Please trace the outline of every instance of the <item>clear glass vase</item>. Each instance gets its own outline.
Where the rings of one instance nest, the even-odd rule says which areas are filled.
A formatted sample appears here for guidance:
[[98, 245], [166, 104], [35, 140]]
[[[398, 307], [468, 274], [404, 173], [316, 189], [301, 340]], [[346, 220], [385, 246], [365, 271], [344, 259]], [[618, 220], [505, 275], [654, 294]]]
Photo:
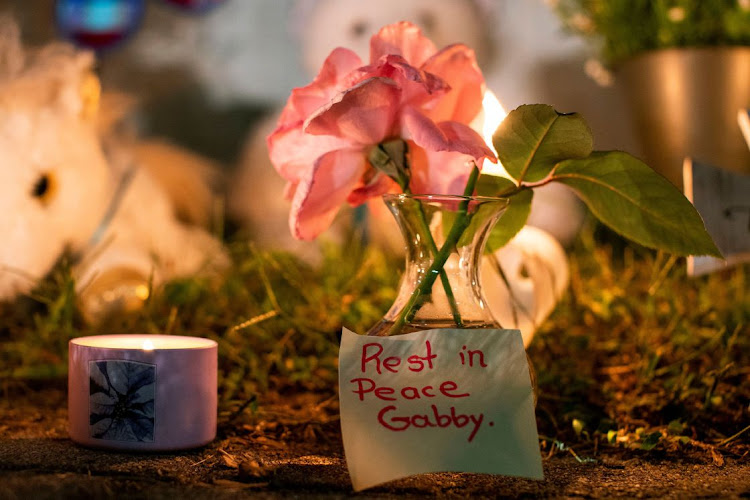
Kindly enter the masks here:
[[481, 259], [489, 232], [508, 204], [507, 199], [456, 196], [388, 194], [384, 196], [384, 201], [398, 222], [406, 246], [406, 264], [396, 300], [380, 322], [370, 329], [367, 335], [378, 336], [394, 335], [435, 328], [460, 328], [464, 329], [501, 328], [490, 312], [482, 293], [480, 274]]

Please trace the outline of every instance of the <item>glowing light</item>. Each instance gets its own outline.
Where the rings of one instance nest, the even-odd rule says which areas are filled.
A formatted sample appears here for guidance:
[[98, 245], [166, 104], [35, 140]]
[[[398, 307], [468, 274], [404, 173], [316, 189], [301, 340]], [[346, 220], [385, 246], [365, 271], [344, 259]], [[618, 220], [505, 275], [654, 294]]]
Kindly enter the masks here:
[[[507, 113], [493, 92], [489, 90], [484, 93], [483, 104], [483, 110], [484, 120], [482, 128], [482, 134], [485, 141], [493, 152], [497, 153], [492, 142], [492, 136], [497, 128], [507, 115]], [[497, 164], [493, 164], [489, 162], [485, 162], [483, 166], [483, 173], [505, 177], [510, 177], [505, 170], [499, 160]]]
[[205, 349], [213, 346], [215, 342], [208, 339], [197, 337], [190, 337], [170, 335], [153, 335], [124, 334], [120, 335], [107, 335], [83, 337], [72, 340], [75, 344], [90, 347], [121, 349], [160, 350], [185, 349]]
[[150, 293], [149, 291], [149, 287], [143, 284], [140, 284], [135, 287], [135, 291], [134, 292], [136, 297], [141, 300], [144, 301], [148, 299]]

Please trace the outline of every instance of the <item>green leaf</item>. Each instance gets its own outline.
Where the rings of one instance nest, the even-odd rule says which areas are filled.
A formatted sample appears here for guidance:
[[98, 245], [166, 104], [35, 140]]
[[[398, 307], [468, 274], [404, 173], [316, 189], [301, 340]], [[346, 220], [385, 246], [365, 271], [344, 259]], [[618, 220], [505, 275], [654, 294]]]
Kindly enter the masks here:
[[639, 160], [623, 152], [613, 151], [609, 152], [595, 152], [589, 158], [564, 161], [555, 171], [551, 180], [565, 184], [576, 190], [595, 216], [621, 235], [647, 247], [665, 250], [678, 255], [710, 255], [722, 257], [704, 226], [700, 216], [693, 206], [670, 182]]
[[509, 204], [492, 230], [488, 238], [485, 249], [489, 252], [493, 252], [507, 244], [524, 226], [529, 216], [533, 194], [532, 189], [523, 189], [518, 193], [509, 197]]
[[550, 105], [537, 104], [521, 106], [510, 112], [500, 125], [493, 135], [493, 143], [498, 153], [499, 158], [508, 173], [517, 181], [536, 182], [546, 177], [558, 163], [564, 160], [587, 157], [593, 149], [593, 140], [590, 129], [583, 118], [578, 113], [564, 114], [558, 113]]
[[648, 451], [651, 450], [657, 446], [663, 434], [657, 431], [658, 432], [651, 433], [643, 437], [641, 444], [641, 449]]
[[[510, 205], [511, 197], [505, 195], [519, 189], [517, 185], [511, 180], [507, 178], [489, 174], [479, 174], [476, 180], [473, 184], [474, 194], [479, 197], [498, 198], [506, 199]], [[477, 230], [487, 215], [481, 212], [489, 212], [496, 209], [480, 203], [478, 210], [473, 215], [469, 225], [457, 242], [457, 247], [463, 247], [471, 243]], [[457, 217], [457, 213], [445, 211], [442, 215], [443, 230], [445, 234], [449, 233]], [[509, 208], [507, 206], [501, 217], [502, 218]], [[489, 247], [485, 245], [485, 250], [490, 251]], [[466, 185], [471, 188], [470, 182]], [[520, 226], [511, 237], [520, 229]]]
[[614, 443], [616, 442], [617, 432], [618, 431], [613, 430], [609, 430], [607, 433], [607, 439], [610, 444]]
[[678, 419], [669, 422], [668, 427], [669, 432], [672, 434], [677, 435], [681, 433], [684, 429], [686, 426]]
[[476, 196], [493, 197], [501, 196], [516, 189], [516, 185], [512, 180], [505, 177], [501, 177], [496, 175], [482, 174], [478, 178], [475, 190], [476, 190]]

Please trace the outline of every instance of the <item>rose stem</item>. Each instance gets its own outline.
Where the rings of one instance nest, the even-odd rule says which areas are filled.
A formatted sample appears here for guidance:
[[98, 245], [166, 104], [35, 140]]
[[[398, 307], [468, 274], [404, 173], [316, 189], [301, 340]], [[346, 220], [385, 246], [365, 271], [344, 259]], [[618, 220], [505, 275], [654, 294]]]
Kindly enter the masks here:
[[388, 336], [398, 334], [407, 322], [411, 321], [421, 306], [420, 298], [431, 290], [437, 276], [443, 269], [444, 265], [447, 261], [452, 250], [469, 224], [471, 217], [468, 213], [469, 198], [472, 194], [480, 171], [475, 163], [464, 191], [465, 198], [459, 205], [457, 216], [445, 241], [442, 248], [437, 253], [431, 266], [421, 282], [411, 295], [407, 303], [388, 332]]
[[[409, 186], [410, 176], [405, 173], [409, 171], [406, 153], [408, 149], [408, 144], [402, 140], [394, 142], [405, 148], [401, 152], [402, 158], [394, 158], [395, 151], [386, 144], [381, 144], [372, 150], [369, 157], [371, 163], [391, 177], [401, 188], [403, 193], [407, 195], [413, 194]], [[450, 307], [454, 322], [461, 328], [463, 323], [447, 273], [442, 267], [439, 272], [443, 288]], [[437, 255], [438, 249], [430, 230], [422, 204], [417, 202], [420, 227], [433, 257]], [[383, 168], [385, 163], [389, 168]]]
[[[443, 288], [447, 297], [454, 321], [459, 327], [463, 327], [463, 321], [457, 306], [450, 282], [446, 272], [441, 265], [439, 272]], [[436, 257], [438, 253], [438, 249], [430, 230], [423, 207], [421, 203], [417, 203], [418, 208], [419, 220], [431, 252], [432, 256]], [[404, 194], [412, 194], [408, 186], [404, 190]]]

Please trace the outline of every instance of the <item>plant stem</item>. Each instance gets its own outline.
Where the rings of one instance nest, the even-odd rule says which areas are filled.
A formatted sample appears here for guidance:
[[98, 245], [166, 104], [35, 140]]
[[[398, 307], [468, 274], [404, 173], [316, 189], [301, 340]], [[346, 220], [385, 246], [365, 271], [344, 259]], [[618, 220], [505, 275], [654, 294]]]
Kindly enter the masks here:
[[[403, 193], [409, 195], [413, 194], [410, 189], [409, 184], [410, 179], [406, 154], [409, 146], [403, 141], [392, 141], [377, 146], [370, 152], [370, 162], [393, 179], [401, 188]], [[441, 282], [449, 304], [454, 322], [462, 328], [463, 323], [447, 273], [441, 267], [440, 272]], [[426, 215], [421, 204], [417, 204], [420, 225], [431, 254], [434, 258], [438, 252], [436, 244], [430, 230]]]
[[[479, 176], [479, 169], [475, 163], [473, 163], [473, 167], [464, 190], [463, 196], [469, 197], [473, 195], [474, 193], [476, 183]], [[469, 207], [468, 206], [468, 201], [465, 200], [463, 203], [465, 208]]]
[[[468, 226], [471, 220], [471, 216], [468, 212], [469, 199], [463, 199], [459, 205], [457, 217], [442, 247], [436, 254], [432, 264], [423, 279], [410, 297], [407, 303], [388, 332], [388, 336], [400, 333], [406, 323], [412, 321], [422, 304], [422, 297], [429, 294], [438, 275], [444, 271], [444, 266], [461, 236]], [[472, 196], [479, 173], [478, 167], [475, 165], [470, 175], [463, 196]]]
[[[449, 304], [454, 321], [459, 327], [464, 327], [463, 323], [448, 276], [441, 265], [439, 271], [440, 279]], [[418, 209], [419, 221], [422, 227], [426, 241], [433, 257], [437, 257], [439, 251], [430, 230], [424, 210], [421, 204], [418, 204]], [[404, 194], [412, 194], [408, 186], [404, 190]]]

